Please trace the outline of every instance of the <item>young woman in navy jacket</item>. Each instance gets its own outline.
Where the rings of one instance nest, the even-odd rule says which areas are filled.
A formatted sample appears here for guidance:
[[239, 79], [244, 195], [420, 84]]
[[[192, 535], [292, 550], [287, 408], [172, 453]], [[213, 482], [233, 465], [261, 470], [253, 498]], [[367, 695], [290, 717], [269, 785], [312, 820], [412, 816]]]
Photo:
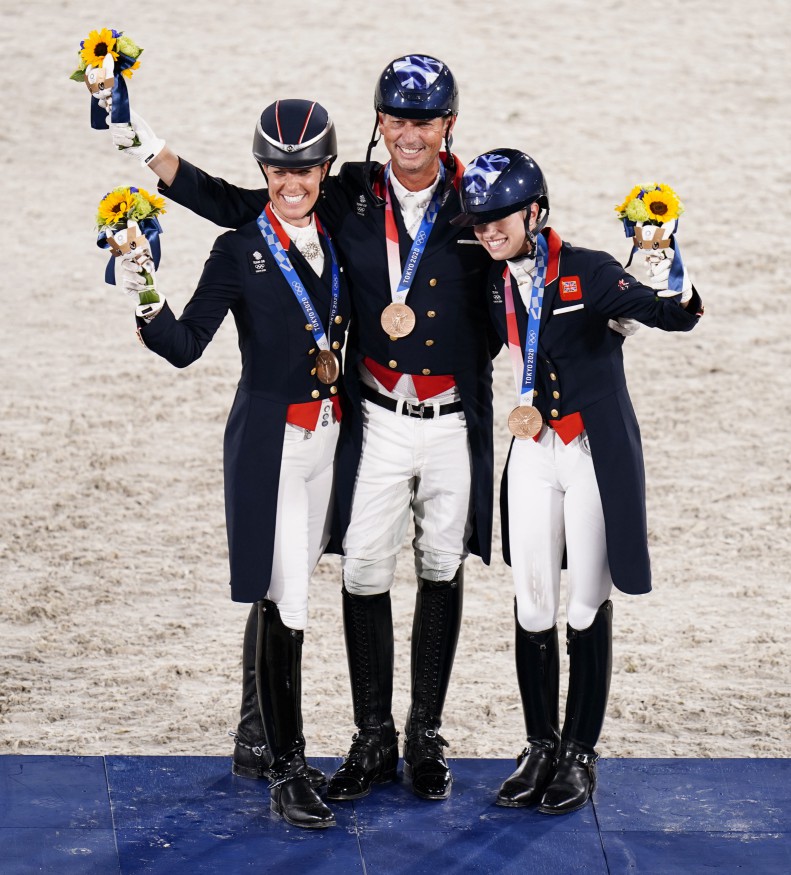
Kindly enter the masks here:
[[[686, 280], [679, 293], [667, 290], [673, 251], [650, 265], [650, 287], [639, 282], [608, 254], [572, 246], [546, 225], [550, 205], [542, 171], [530, 157], [514, 149], [500, 149], [480, 155], [466, 167], [460, 191], [462, 212], [455, 222], [472, 227], [478, 240], [494, 260], [488, 283], [489, 311], [499, 336], [511, 353], [519, 402], [508, 419], [513, 438], [502, 481], [501, 500], [504, 558], [512, 566], [516, 596], [516, 666], [528, 738], [515, 772], [502, 784], [496, 803], [515, 808], [537, 803], [542, 814], [565, 813], [583, 807], [595, 787], [596, 744], [604, 721], [611, 672], [612, 586], [632, 595], [651, 590], [646, 523], [644, 470], [639, 429], [626, 386], [622, 354], [623, 334], [612, 330], [608, 322], [622, 317], [673, 332], [694, 329], [702, 312], [701, 300]], [[558, 714], [559, 659], [557, 631], [560, 573], [565, 551], [568, 566], [567, 639], [570, 673], [564, 725], [560, 732]]]
[[[256, 777], [263, 772], [270, 778], [271, 808], [297, 827], [320, 828], [334, 824], [334, 816], [315, 791], [324, 776], [306, 765], [300, 701], [301, 656], [310, 576], [330, 537], [336, 447], [340, 420], [341, 357], [350, 311], [345, 279], [330, 236], [313, 212], [337, 148], [333, 122], [320, 104], [302, 100], [280, 100], [265, 109], [256, 127], [253, 153], [268, 181], [270, 202], [256, 220], [217, 238], [194, 294], [178, 320], [165, 302], [137, 307], [138, 332], [143, 344], [179, 368], [197, 360], [230, 310], [237, 326], [243, 370], [224, 436], [225, 499], [233, 600], [253, 603], [245, 634], [243, 695], [234, 771]], [[128, 257], [122, 265], [126, 290], [136, 295], [144, 282], [138, 261]]]

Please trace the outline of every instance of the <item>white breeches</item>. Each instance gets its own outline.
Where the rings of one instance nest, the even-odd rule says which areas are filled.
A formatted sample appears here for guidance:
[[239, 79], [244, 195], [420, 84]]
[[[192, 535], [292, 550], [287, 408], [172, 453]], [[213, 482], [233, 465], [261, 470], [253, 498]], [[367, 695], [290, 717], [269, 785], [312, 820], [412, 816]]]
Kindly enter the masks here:
[[331, 402], [325, 402], [315, 432], [308, 432], [296, 426], [286, 424], [278, 490], [276, 527], [272, 571], [267, 598], [277, 604], [283, 623], [290, 628], [304, 631], [307, 624], [308, 592], [310, 577], [329, 540], [334, 474], [334, 460], [340, 425], [334, 421]]
[[561, 564], [565, 545], [567, 551], [568, 573], [567, 619], [572, 628], [582, 630], [590, 626], [600, 605], [609, 597], [612, 587], [607, 555], [604, 520], [601, 501], [586, 432], [565, 445], [553, 429], [544, 426], [538, 441], [514, 439], [508, 467], [508, 503], [510, 548], [519, 623], [525, 630], [533, 632], [547, 630], [556, 624], [559, 605]]
[[350, 520], [344, 541], [343, 576], [346, 589], [354, 595], [372, 595], [386, 592], [392, 587], [397, 555], [405, 537], [411, 512], [414, 519], [415, 535], [413, 542], [417, 575], [432, 582], [451, 580], [468, 553], [465, 547], [470, 533], [471, 460], [465, 420], [462, 413], [452, 413], [432, 419], [411, 418], [363, 400], [363, 446], [353, 496]]

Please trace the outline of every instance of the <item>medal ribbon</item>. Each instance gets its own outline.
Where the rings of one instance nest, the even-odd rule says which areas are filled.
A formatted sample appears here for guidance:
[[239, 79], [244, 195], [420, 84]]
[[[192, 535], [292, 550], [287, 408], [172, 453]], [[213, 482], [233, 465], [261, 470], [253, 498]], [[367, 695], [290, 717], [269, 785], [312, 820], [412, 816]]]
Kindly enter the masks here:
[[392, 302], [403, 304], [408, 294], [441, 205], [445, 172], [444, 165], [440, 164], [440, 178], [414, 239], [404, 268], [402, 273], [397, 225], [395, 219], [389, 181], [390, 163], [385, 166], [385, 219], [386, 245]]
[[536, 242], [536, 265], [532, 284], [524, 353], [519, 340], [519, 335], [510, 270], [506, 268], [505, 285], [505, 301], [508, 344], [520, 406], [533, 406], [533, 389], [535, 382], [535, 377], [539, 330], [547, 271], [548, 249], [544, 235], [538, 234]]
[[[290, 286], [310, 326], [317, 345], [321, 350], [329, 350], [329, 341], [323, 325], [304, 286], [300, 280], [287, 254], [280, 241], [278, 233], [283, 228], [268, 203], [257, 219], [258, 226], [284, 277]], [[332, 271], [331, 304], [328, 323], [330, 331], [339, 306], [340, 281], [337, 257], [329, 235], [316, 218], [317, 231], [322, 234], [327, 242], [331, 257]]]

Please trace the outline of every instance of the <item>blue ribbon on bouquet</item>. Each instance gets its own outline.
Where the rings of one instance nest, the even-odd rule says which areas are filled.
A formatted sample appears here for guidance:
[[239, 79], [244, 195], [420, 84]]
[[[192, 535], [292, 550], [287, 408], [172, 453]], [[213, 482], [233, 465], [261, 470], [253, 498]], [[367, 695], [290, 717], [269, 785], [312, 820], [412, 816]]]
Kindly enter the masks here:
[[[161, 256], [161, 248], [159, 237], [164, 231], [156, 217], [149, 217], [138, 222], [138, 227], [147, 239], [150, 246], [155, 269], [159, 267]], [[105, 271], [105, 283], [115, 286], [115, 273], [114, 266], [115, 256], [111, 256]], [[104, 249], [109, 249], [109, 242], [104, 231], [97, 236], [97, 246]]]
[[[128, 91], [125, 77], [121, 75], [123, 71], [133, 66], [136, 60], [120, 52], [114, 66], [114, 78], [112, 90], [112, 99], [111, 122], [128, 124], [131, 120]], [[99, 130], [109, 129], [105, 111], [99, 104], [98, 100], [91, 96], [91, 128]]]

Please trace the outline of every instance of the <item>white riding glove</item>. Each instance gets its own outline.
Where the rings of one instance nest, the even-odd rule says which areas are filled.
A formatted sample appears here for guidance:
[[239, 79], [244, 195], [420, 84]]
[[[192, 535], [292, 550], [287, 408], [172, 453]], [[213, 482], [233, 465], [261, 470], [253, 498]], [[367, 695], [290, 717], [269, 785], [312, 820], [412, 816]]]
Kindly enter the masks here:
[[[140, 235], [135, 249], [126, 251], [115, 259], [115, 270], [116, 284], [121, 291], [134, 299], [136, 306], [136, 315], [149, 322], [160, 312], [165, 301], [164, 295], [156, 288], [156, 270], [148, 241]], [[145, 293], [154, 294], [160, 299], [156, 302], [140, 303], [140, 296]], [[121, 231], [112, 236], [118, 245], [123, 247], [127, 232]]]
[[638, 331], [642, 324], [636, 320], [623, 317], [620, 317], [616, 320], [609, 320], [608, 323], [609, 328], [625, 337], [633, 336]]
[[130, 113], [131, 124], [110, 124], [113, 144], [126, 155], [139, 159], [143, 166], [147, 166], [162, 150], [166, 144], [164, 140], [158, 138], [143, 118], [132, 109]]
[[675, 249], [669, 248], [653, 251], [646, 259], [646, 265], [649, 277], [648, 285], [655, 290], [658, 297], [680, 297], [679, 301], [682, 305], [692, 298], [692, 285], [688, 274], [685, 270], [681, 293], [669, 289], [669, 278], [672, 262], [675, 256]]

